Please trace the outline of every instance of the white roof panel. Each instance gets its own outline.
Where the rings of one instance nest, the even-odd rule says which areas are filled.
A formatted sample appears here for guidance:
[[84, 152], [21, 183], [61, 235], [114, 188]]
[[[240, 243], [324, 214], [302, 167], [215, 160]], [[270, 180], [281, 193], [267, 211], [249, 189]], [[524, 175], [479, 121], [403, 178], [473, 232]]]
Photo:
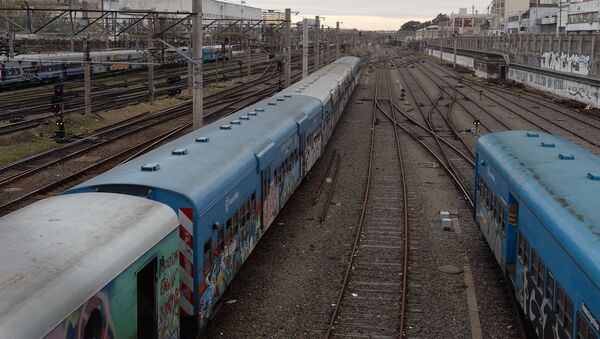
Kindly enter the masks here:
[[52, 329], [172, 231], [178, 227], [177, 215], [166, 205], [138, 197], [104, 193], [86, 193], [55, 197], [40, 201], [20, 210], [0, 218], [0, 338], [39, 338]]

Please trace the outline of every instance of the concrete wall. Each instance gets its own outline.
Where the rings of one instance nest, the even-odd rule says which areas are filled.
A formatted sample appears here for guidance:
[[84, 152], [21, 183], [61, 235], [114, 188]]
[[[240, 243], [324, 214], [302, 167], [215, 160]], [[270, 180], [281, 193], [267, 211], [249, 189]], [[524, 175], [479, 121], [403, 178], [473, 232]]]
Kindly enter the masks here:
[[549, 92], [560, 97], [571, 99], [591, 105], [593, 107], [600, 107], [599, 95], [600, 87], [572, 80], [565, 79], [550, 75], [511, 67], [508, 72], [507, 76], [509, 80], [513, 80], [538, 90]]
[[[526, 66], [572, 75], [588, 77], [593, 79], [600, 80], [600, 44], [599, 33], [582, 35], [530, 34], [515, 34], [492, 37], [484, 37], [466, 36], [456, 38], [456, 45], [459, 52], [463, 51], [492, 54], [502, 56], [511, 64]], [[453, 38], [447, 38], [443, 42], [444, 48], [453, 49]], [[440, 46], [439, 38], [428, 41], [428, 45], [434, 47]]]
[[[461, 66], [469, 68], [474, 69], [474, 58], [466, 56], [461, 55], [457, 55], [456, 63]], [[440, 58], [440, 51], [438, 50], [427, 48], [426, 51], [427, 54], [435, 57]], [[450, 62], [454, 62], [454, 54], [452, 53], [443, 52], [443, 60], [449, 61]]]

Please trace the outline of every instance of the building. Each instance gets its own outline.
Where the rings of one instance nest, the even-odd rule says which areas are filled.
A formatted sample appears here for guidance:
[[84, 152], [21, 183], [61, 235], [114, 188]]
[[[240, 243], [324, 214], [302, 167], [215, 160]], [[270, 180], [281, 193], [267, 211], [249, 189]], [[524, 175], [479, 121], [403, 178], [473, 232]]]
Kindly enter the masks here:
[[475, 11], [472, 13], [468, 13], [466, 8], [460, 8], [458, 14], [454, 13], [450, 14], [449, 29], [453, 34], [460, 35], [492, 35], [498, 32], [500, 28], [500, 24], [501, 16], [496, 14], [480, 14]]
[[490, 5], [490, 14], [498, 15], [503, 17], [504, 16], [505, 6], [505, 1], [507, 0], [492, 0], [492, 2]]
[[[568, 3], [568, 11], [565, 24], [567, 32], [579, 32], [600, 31], [600, 0], [591, 0], [583, 1], [581, 0], [577, 1], [573, 0]], [[564, 11], [564, 5], [560, 15]]]
[[[233, 19], [262, 20], [262, 9], [245, 5], [236, 4], [222, 1], [208, 0], [202, 0], [202, 8], [204, 21], [219, 19]], [[145, 0], [107, 0], [112, 3], [118, 2], [118, 9], [137, 9], [163, 11], [184, 11], [191, 12], [192, 8], [192, 0], [155, 0], [151, 1]]]
[[271, 9], [267, 10], [262, 11], [262, 19], [266, 21], [281, 21], [285, 20], [285, 12], [284, 12]]

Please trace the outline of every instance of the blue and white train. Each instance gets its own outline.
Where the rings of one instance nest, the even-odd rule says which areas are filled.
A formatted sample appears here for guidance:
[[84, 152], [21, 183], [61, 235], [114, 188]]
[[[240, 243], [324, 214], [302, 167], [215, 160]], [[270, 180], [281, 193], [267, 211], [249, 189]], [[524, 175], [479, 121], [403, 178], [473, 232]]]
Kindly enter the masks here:
[[600, 159], [581, 148], [559, 137], [544, 133], [521, 131], [511, 131], [485, 135], [478, 140], [475, 173], [475, 184], [476, 220], [502, 269], [513, 287], [523, 312], [540, 338], [563, 338], [592, 339], [600, 338], [599, 318], [600, 314]]
[[[170, 281], [181, 281], [177, 292], [179, 299], [178, 313], [181, 317], [182, 333], [193, 333], [205, 326], [215, 307], [235, 275], [300, 183], [320, 157], [358, 81], [359, 75], [359, 58], [344, 57], [325, 67], [273, 97], [253, 105], [116, 168], [68, 191], [66, 195], [86, 197], [85, 205], [94, 206], [93, 199], [113, 199], [117, 196], [141, 199], [167, 207], [178, 216], [179, 256], [180, 276]], [[19, 289], [19, 283], [12, 276], [4, 277], [0, 269], [0, 285], [10, 287], [0, 288], [0, 298]], [[89, 216], [95, 225], [105, 224], [119, 232], [114, 220], [98, 220], [102, 215], [97, 212]], [[97, 282], [86, 283], [83, 278], [80, 286], [66, 285], [61, 288], [90, 290], [99, 286]], [[130, 213], [129, 205], [122, 205], [120, 211], [107, 211], [106, 219]], [[78, 199], [71, 199], [72, 205], [55, 210], [85, 211], [86, 207], [77, 205]], [[171, 226], [167, 223], [156, 227], [148, 224], [148, 230], [161, 229], [161, 236], [167, 234]], [[6, 306], [17, 309], [25, 304], [36, 302], [23, 296], [15, 304]], [[100, 319], [114, 319], [117, 314], [105, 314], [110, 308], [98, 309]], [[34, 213], [23, 214], [24, 223], [39, 223]], [[12, 214], [1, 219], [13, 223], [22, 215]], [[166, 335], [156, 334], [157, 338], [173, 338], [173, 332], [165, 331]], [[102, 322], [98, 321], [93, 330], [103, 333]], [[3, 337], [2, 316], [0, 311], [0, 337]], [[151, 223], [138, 209], [136, 215]], [[154, 317], [157, 322], [164, 318], [162, 313]], [[149, 328], [161, 330], [160, 322]], [[55, 284], [54, 279], [39, 284]], [[0, 258], [4, 256], [6, 249], [0, 249]], [[65, 200], [56, 200], [57, 204], [66, 204]], [[149, 249], [156, 245], [156, 241], [147, 245]], [[50, 201], [44, 208], [52, 210]], [[89, 255], [94, 254], [94, 248], [90, 248]], [[85, 319], [80, 326], [87, 326]], [[39, 246], [39, 240], [31, 243]], [[119, 332], [112, 337], [119, 338]], [[20, 234], [26, 239], [28, 234]]]

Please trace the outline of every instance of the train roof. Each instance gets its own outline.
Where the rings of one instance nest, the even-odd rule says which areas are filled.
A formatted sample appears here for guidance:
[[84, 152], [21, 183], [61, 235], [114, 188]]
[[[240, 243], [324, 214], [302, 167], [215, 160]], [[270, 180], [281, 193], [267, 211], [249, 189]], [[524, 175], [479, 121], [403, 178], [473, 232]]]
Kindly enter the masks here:
[[[66, 60], [79, 59], [83, 60], [84, 54], [83, 52], [59, 52], [55, 53], [30, 53], [17, 55], [12, 58], [8, 59], [5, 57], [1, 58], [0, 61], [5, 62], [16, 62], [24, 60], [29, 61], [55, 61]], [[125, 54], [144, 53], [144, 51], [140, 50], [106, 50], [102, 51], [93, 51], [89, 53], [92, 58], [100, 56], [108, 56]]]
[[[478, 140], [478, 152], [484, 153], [493, 163], [493, 167], [498, 170], [520, 197], [526, 201], [527, 205], [543, 222], [548, 230], [582, 266], [596, 284], [600, 281], [600, 187], [600, 159], [582, 148], [564, 139], [547, 133], [520, 131], [510, 131], [485, 135]], [[549, 145], [554, 143], [554, 147], [543, 147]], [[566, 160], [571, 156], [575, 157], [571, 160]]]
[[340, 82], [347, 78], [353, 69], [359, 67], [360, 59], [356, 57], [342, 57], [334, 62], [309, 75], [308, 77], [297, 83], [292, 85], [284, 90], [282, 93], [287, 94], [300, 94], [317, 98], [324, 104], [328, 102], [331, 97], [331, 93], [330, 91], [338, 86]]
[[178, 227], [177, 216], [168, 206], [142, 198], [106, 193], [84, 193], [46, 199], [0, 218], [0, 338], [40, 338], [62, 322], [68, 316], [171, 232]]
[[[238, 178], [249, 171], [257, 171], [257, 164], [255, 154], [273, 143], [280, 145], [297, 132], [297, 123], [303, 119], [321, 115], [322, 105], [317, 99], [300, 95], [285, 96], [281, 95], [260, 102], [191, 133], [80, 185], [67, 193], [85, 190], [90, 187], [122, 185], [158, 188], [179, 194], [190, 200], [198, 207], [208, 208], [216, 197], [211, 193], [224, 191], [223, 186], [231, 184], [232, 178]], [[157, 164], [160, 168], [156, 171], [142, 171], [141, 167], [147, 164]], [[229, 124], [241, 116], [248, 116], [250, 120], [240, 120], [240, 125]], [[172, 151], [177, 149], [188, 151], [186, 156], [173, 155]], [[197, 142], [196, 138], [208, 138], [209, 142]], [[231, 126], [229, 131], [220, 128], [226, 125]], [[248, 112], [255, 112], [257, 116], [249, 116]]]

